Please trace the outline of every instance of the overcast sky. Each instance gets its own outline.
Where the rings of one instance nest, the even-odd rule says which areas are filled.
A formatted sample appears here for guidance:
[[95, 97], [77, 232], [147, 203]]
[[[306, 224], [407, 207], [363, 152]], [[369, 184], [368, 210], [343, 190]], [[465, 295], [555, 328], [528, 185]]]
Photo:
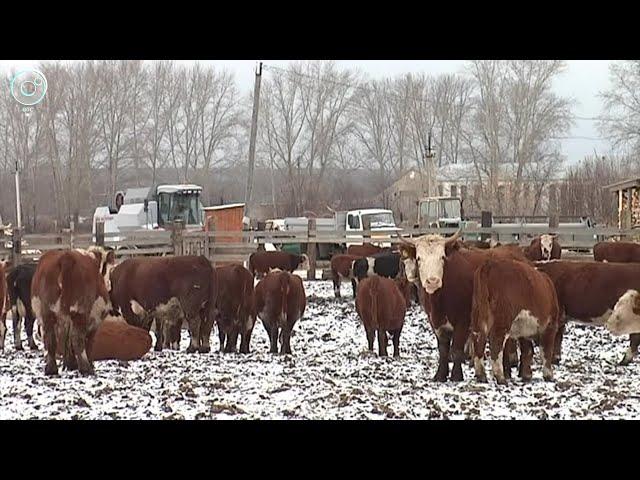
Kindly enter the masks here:
[[[557, 93], [575, 100], [574, 115], [581, 117], [595, 117], [601, 115], [601, 103], [597, 93], [607, 89], [609, 84], [608, 69], [610, 61], [604, 60], [572, 60], [567, 62], [568, 68], [556, 81], [554, 87]], [[464, 68], [465, 61], [461, 60], [339, 60], [338, 64], [346, 68], [356, 68], [374, 78], [381, 78], [411, 72], [422, 72], [433, 74], [461, 72]], [[596, 122], [588, 120], [576, 120], [575, 125], [568, 136], [573, 137], [562, 141], [562, 150], [570, 162], [578, 161], [586, 155], [593, 154], [594, 149], [600, 154], [605, 153], [609, 147], [608, 142], [601, 137], [596, 127]], [[240, 88], [243, 94], [249, 92], [253, 86], [254, 70], [257, 62], [253, 60], [206, 60], [199, 63], [211, 64], [219, 68], [225, 68], [235, 73]], [[9, 61], [0, 60], [0, 68], [4, 70], [15, 68], [31, 68], [37, 66], [39, 61], [28, 60], [20, 61], [13, 60]], [[263, 60], [263, 64], [286, 67], [289, 61], [277, 60]], [[194, 61], [179, 61], [179, 63], [191, 63]], [[263, 74], [269, 75], [268, 68]]]

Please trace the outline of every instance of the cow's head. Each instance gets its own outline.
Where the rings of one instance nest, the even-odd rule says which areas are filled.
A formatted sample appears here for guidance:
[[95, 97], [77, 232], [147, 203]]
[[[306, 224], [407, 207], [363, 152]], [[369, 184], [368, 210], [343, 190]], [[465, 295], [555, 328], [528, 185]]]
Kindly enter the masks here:
[[298, 263], [298, 268], [302, 270], [308, 270], [309, 268], [309, 259], [307, 255], [307, 254], [302, 253], [304, 254], [301, 254], [301, 258], [299, 264]]
[[628, 290], [625, 294], [620, 297], [615, 306], [612, 313], [605, 323], [608, 330], [615, 335], [624, 335], [640, 332], [640, 293], [635, 290]]
[[542, 258], [546, 260], [550, 260], [554, 241], [555, 237], [556, 236], [548, 234], [544, 234], [540, 236], [540, 246], [541, 250]]
[[418, 268], [416, 257], [416, 247], [411, 243], [403, 243], [398, 246], [400, 257], [406, 279], [411, 283], [415, 283], [419, 281]]
[[446, 257], [461, 246], [458, 240], [460, 236], [460, 230], [451, 237], [447, 238], [437, 235], [432, 234], [409, 240], [402, 240], [415, 246], [416, 259], [420, 281], [423, 287], [427, 293], [432, 294], [436, 292], [442, 285]]
[[116, 265], [115, 251], [109, 247], [91, 246], [86, 250], [94, 256], [98, 265], [99, 271], [104, 280], [107, 291], [111, 290], [110, 274], [112, 270]]

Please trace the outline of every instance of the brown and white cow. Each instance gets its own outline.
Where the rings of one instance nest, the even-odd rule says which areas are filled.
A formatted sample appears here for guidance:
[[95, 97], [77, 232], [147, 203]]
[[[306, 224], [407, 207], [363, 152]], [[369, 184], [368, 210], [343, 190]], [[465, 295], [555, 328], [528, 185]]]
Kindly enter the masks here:
[[407, 307], [407, 301], [395, 281], [387, 278], [375, 275], [364, 279], [360, 282], [356, 298], [356, 310], [365, 330], [368, 344], [369, 351], [373, 351], [374, 340], [377, 333], [378, 345], [379, 356], [387, 356], [387, 331], [391, 334], [394, 347], [394, 357], [398, 357], [400, 353], [399, 342]]
[[453, 360], [452, 381], [461, 381], [463, 377], [461, 365], [465, 357], [464, 351], [469, 334], [473, 288], [473, 280], [476, 269], [486, 260], [495, 256], [528, 262], [520, 249], [499, 248], [484, 250], [464, 248], [459, 240], [459, 232], [452, 237], [446, 238], [439, 235], [427, 235], [411, 240], [404, 240], [401, 255], [405, 274], [408, 280], [417, 283], [420, 301], [438, 338], [439, 364], [434, 380], [444, 382], [449, 376], [449, 358]]
[[270, 353], [277, 353], [277, 346], [278, 338], [281, 334], [281, 354], [291, 354], [290, 338], [292, 330], [297, 320], [303, 317], [306, 305], [306, 298], [302, 280], [297, 276], [285, 271], [271, 271], [255, 286], [255, 295], [256, 311], [264, 326], [270, 339]]
[[220, 352], [230, 353], [236, 352], [238, 336], [241, 336], [240, 353], [250, 353], [250, 340], [256, 319], [254, 289], [254, 278], [247, 269], [239, 265], [229, 265], [216, 268], [219, 288], [217, 300], [217, 320], [220, 343]]
[[5, 273], [5, 263], [2, 261], [0, 261], [0, 351], [4, 351], [4, 347], [6, 332], [7, 331], [6, 324], [6, 312], [5, 308], [7, 293], [7, 285]]
[[361, 256], [349, 254], [339, 254], [333, 256], [330, 261], [335, 298], [341, 298], [340, 285], [343, 279], [351, 281], [354, 299], [356, 296], [357, 285], [353, 269], [354, 262], [361, 258]]
[[279, 251], [259, 251], [252, 254], [249, 259], [249, 270], [254, 277], [261, 278], [272, 270], [277, 269], [291, 273], [298, 269], [306, 269], [308, 266], [308, 258], [306, 254], [299, 255], [287, 252]]
[[[561, 322], [556, 341], [554, 362], [559, 362], [561, 357], [561, 344], [567, 319], [593, 325], [605, 325], [619, 302], [629, 290], [640, 291], [640, 265], [633, 263], [616, 263], [553, 261], [536, 263], [536, 268], [546, 273], [552, 280], [556, 288], [559, 303], [565, 317]], [[640, 343], [640, 334], [632, 333], [630, 337], [630, 346], [619, 365], [626, 365], [630, 363], [636, 354]], [[619, 305], [619, 314], [623, 311], [624, 302]]]
[[92, 340], [87, 343], [87, 352], [88, 356], [91, 361], [109, 360], [115, 360], [128, 361], [140, 359], [150, 350], [152, 342], [151, 337], [146, 330], [129, 325], [123, 320], [119, 320], [110, 318], [106, 318], [99, 326]]
[[[215, 270], [205, 256], [178, 256], [170, 257], [133, 258], [124, 261], [114, 269], [111, 278], [113, 285], [111, 296], [113, 306], [117, 307], [128, 323], [148, 329], [150, 325], [149, 320], [143, 323], [139, 315], [146, 319], [150, 314], [156, 321], [156, 339], [155, 350], [160, 351], [165, 344], [163, 337], [167, 331], [178, 332], [183, 320], [187, 321], [190, 337], [190, 342], [187, 353], [197, 352], [206, 353], [210, 351], [210, 336], [215, 316], [215, 305], [217, 298], [217, 283]], [[136, 314], [131, 307], [137, 304], [141, 307]], [[170, 338], [171, 342], [175, 342], [177, 338]]]
[[527, 258], [532, 261], [547, 261], [561, 258], [561, 247], [555, 235], [545, 234], [533, 239], [528, 247], [523, 247], [523, 250]]
[[594, 245], [593, 250], [594, 260], [598, 262], [608, 262], [631, 263], [640, 263], [640, 243], [632, 242], [600, 242]]
[[553, 369], [552, 364], [555, 338], [558, 327], [560, 312], [554, 284], [548, 276], [523, 262], [497, 257], [493, 257], [484, 262], [476, 271], [474, 278], [471, 329], [474, 342], [474, 366], [477, 380], [486, 381], [483, 360], [487, 339], [489, 343], [493, 374], [498, 384], [506, 384], [506, 376], [510, 377], [510, 368], [506, 368], [503, 356], [503, 351], [508, 337], [519, 341], [521, 353], [520, 376], [525, 381], [530, 381], [532, 376], [531, 365], [533, 354], [533, 339], [539, 339], [543, 361], [543, 378], [547, 381], [553, 380]]
[[87, 353], [87, 344], [91, 342], [100, 324], [111, 311], [111, 304], [109, 300], [109, 274], [115, 263], [114, 251], [99, 247], [93, 247], [87, 251], [71, 250], [59, 250], [47, 252], [41, 257], [33, 277], [31, 291], [32, 297], [31, 302], [35, 315], [42, 320], [45, 347], [47, 351], [45, 371], [45, 375], [57, 375], [58, 371], [56, 360], [57, 347], [59, 342], [64, 346], [64, 367], [70, 370], [78, 369], [82, 375], [94, 374], [94, 367]]
[[[147, 311], [140, 303], [135, 300], [130, 300], [131, 311], [138, 317], [137, 325], [148, 333], [152, 324], [155, 320], [156, 346], [161, 341], [162, 348], [175, 350], [179, 350], [182, 326], [185, 321], [184, 314], [178, 297], [173, 297], [167, 302], [156, 306], [151, 310]], [[163, 330], [161, 338], [158, 333], [159, 328]]]

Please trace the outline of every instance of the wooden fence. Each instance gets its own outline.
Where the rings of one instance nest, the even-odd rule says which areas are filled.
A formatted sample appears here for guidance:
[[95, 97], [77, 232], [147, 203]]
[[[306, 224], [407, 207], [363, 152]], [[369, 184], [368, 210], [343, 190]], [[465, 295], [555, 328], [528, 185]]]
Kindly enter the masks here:
[[[328, 231], [315, 231], [315, 221], [310, 221], [307, 231], [232, 231], [188, 231], [178, 222], [168, 231], [141, 231], [112, 234], [103, 234], [103, 224], [98, 224], [97, 234], [76, 234], [71, 230], [58, 234], [22, 234], [17, 228], [10, 237], [0, 235], [0, 258], [11, 259], [16, 263], [37, 259], [41, 254], [49, 250], [64, 248], [85, 248], [94, 244], [113, 247], [120, 258], [154, 255], [204, 255], [216, 264], [227, 262], [245, 263], [252, 253], [270, 243], [280, 247], [287, 244], [306, 244], [310, 259], [309, 277], [315, 279], [315, 269], [325, 267], [327, 262], [320, 262], [316, 257], [316, 244], [342, 245], [352, 243], [382, 242], [394, 244], [400, 242], [398, 234], [404, 237], [415, 237], [427, 234], [451, 235], [456, 232], [456, 228], [439, 228], [405, 229], [399, 232], [366, 231], [362, 232]], [[503, 243], [517, 242], [523, 245], [528, 244], [531, 237], [547, 233], [556, 233], [564, 250], [590, 251], [595, 243], [613, 238], [624, 240], [640, 240], [640, 230], [620, 230], [613, 228], [550, 228], [544, 225], [506, 229], [494, 224], [492, 227], [480, 227], [463, 230], [464, 239], [492, 238]]]

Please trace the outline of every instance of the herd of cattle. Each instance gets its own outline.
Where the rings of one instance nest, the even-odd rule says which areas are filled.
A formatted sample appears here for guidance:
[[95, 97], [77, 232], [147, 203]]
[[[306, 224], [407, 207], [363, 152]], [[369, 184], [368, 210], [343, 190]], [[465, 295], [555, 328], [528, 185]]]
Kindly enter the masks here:
[[[402, 240], [394, 249], [370, 245], [350, 246], [346, 253], [332, 256], [331, 267], [335, 296], [340, 298], [340, 282], [351, 281], [356, 309], [364, 327], [370, 352], [377, 336], [379, 355], [387, 355], [387, 342], [392, 340], [394, 357], [400, 355], [400, 339], [406, 311], [414, 300], [422, 306], [437, 337], [439, 360], [434, 381], [463, 380], [462, 362], [471, 361], [478, 381], [486, 381], [484, 362], [487, 341], [493, 376], [498, 383], [505, 383], [516, 366], [523, 381], [531, 380], [534, 345], [540, 347], [544, 380], [553, 380], [553, 365], [560, 362], [563, 333], [568, 320], [604, 325], [615, 335], [630, 334], [630, 346], [621, 363], [626, 366], [634, 357], [640, 344], [640, 243], [604, 242], [594, 246], [594, 262], [561, 261], [561, 247], [553, 235], [541, 235], [527, 247], [462, 241], [457, 234], [449, 238], [431, 235]], [[11, 310], [15, 348], [22, 351], [21, 328], [23, 318], [30, 349], [37, 349], [33, 334], [40, 332], [46, 352], [45, 375], [58, 374], [57, 358], [62, 357], [64, 368], [85, 374], [94, 374], [93, 361], [108, 359], [138, 360], [151, 349], [150, 329], [155, 323], [156, 349], [178, 349], [182, 325], [186, 322], [191, 340], [186, 352], [210, 353], [210, 335], [217, 324], [221, 352], [237, 352], [248, 353], [256, 318], [260, 318], [269, 338], [271, 353], [291, 354], [291, 334], [296, 322], [305, 315], [306, 297], [303, 282], [293, 272], [305, 266], [307, 257], [284, 252], [257, 252], [250, 256], [248, 269], [240, 265], [215, 267], [203, 256], [132, 258], [117, 264], [113, 249], [93, 247], [86, 250], [60, 250], [44, 253], [37, 264], [23, 264], [9, 268], [0, 262], [0, 350], [4, 349], [6, 329], [5, 314]]]

